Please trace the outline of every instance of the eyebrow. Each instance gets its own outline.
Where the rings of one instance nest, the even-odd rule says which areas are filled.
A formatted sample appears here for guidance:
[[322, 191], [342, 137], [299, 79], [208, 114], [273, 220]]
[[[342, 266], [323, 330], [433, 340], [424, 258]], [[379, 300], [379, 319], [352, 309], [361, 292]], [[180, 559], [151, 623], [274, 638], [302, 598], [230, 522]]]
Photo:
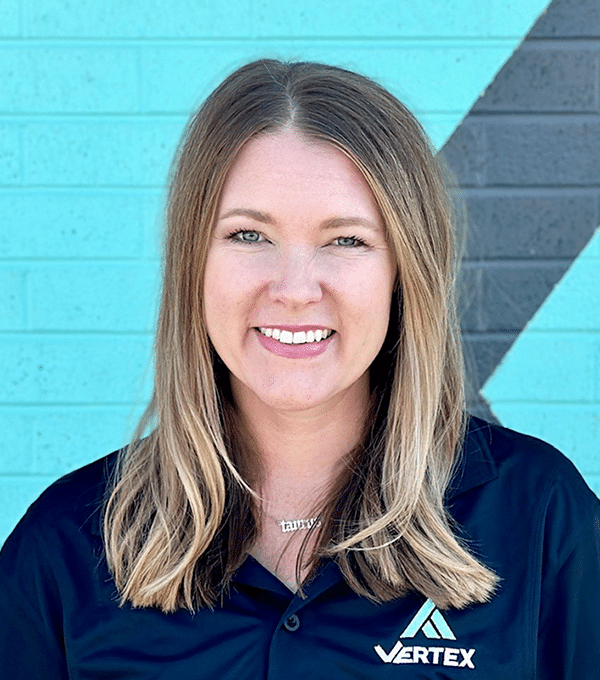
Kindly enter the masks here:
[[348, 217], [337, 217], [326, 220], [321, 226], [325, 229], [344, 228], [342, 227], [361, 226], [374, 231], [380, 231], [381, 229], [380, 225], [362, 217], [354, 216]]
[[256, 221], [268, 224], [274, 224], [274, 220], [269, 214], [253, 209], [247, 209], [238, 208], [227, 211], [224, 215], [218, 217], [219, 221], [225, 219], [236, 216], [247, 217]]
[[[370, 220], [356, 216], [350, 216], [348, 217], [334, 217], [326, 220], [321, 224], [321, 228], [328, 229], [342, 228], [352, 226], [361, 226], [378, 232], [382, 227]], [[237, 216], [246, 217], [265, 224], [274, 225], [275, 221], [271, 215], [267, 213], [252, 209], [236, 208], [226, 212], [225, 214], [219, 217], [219, 220]]]

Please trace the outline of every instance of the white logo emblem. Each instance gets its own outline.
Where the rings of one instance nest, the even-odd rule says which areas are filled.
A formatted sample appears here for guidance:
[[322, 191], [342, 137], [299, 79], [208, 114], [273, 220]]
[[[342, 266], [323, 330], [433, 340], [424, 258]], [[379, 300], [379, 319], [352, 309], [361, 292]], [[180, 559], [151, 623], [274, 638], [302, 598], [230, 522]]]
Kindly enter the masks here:
[[442, 614], [436, 607], [433, 601], [428, 599], [420, 608], [416, 614], [400, 635], [398, 640], [390, 651], [386, 652], [379, 644], [373, 648], [384, 663], [405, 664], [428, 664], [448, 666], [475, 668], [472, 659], [476, 650], [450, 647], [403, 646], [402, 639], [413, 638], [420, 632], [428, 639], [456, 640], [456, 637]]

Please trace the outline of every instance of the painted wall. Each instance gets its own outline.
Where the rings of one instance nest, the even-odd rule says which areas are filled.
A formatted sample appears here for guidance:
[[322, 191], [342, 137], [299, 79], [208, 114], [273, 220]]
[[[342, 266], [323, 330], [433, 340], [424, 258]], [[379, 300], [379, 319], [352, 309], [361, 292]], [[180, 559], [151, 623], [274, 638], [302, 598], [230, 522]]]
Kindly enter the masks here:
[[[164, 186], [171, 154], [188, 114], [229, 71], [249, 59], [265, 56], [324, 60], [358, 70], [378, 79], [410, 105], [456, 169], [470, 207], [476, 236], [471, 243], [468, 271], [475, 296], [465, 307], [465, 330], [473, 358], [473, 381], [500, 420], [527, 430], [540, 426], [548, 438], [564, 431], [545, 406], [551, 400], [552, 413], [588, 414], [576, 427], [579, 449], [572, 455], [594, 485], [598, 480], [599, 327], [596, 313], [582, 311], [598, 277], [598, 245], [592, 247], [574, 263], [571, 287], [555, 289], [562, 299], [527, 327], [523, 348], [517, 336], [576, 257], [598, 223], [598, 66], [600, 17], [594, 0], [555, 0], [522, 44], [548, 0], [431, 0], [425, 4], [406, 0], [312, 0], [299, 4], [270, 0], [216, 3], [204, 0], [65, 1], [61, 0], [0, 0], [0, 504], [0, 541], [36, 495], [57, 476], [126, 443], [148, 392], [151, 336], [158, 282], [158, 247]], [[576, 358], [574, 370], [558, 369], [557, 358], [566, 353]], [[587, 342], [561, 346], [560, 337], [574, 338], [575, 329]], [[541, 377], [545, 370], [558, 376], [550, 393]], [[556, 94], [549, 74], [563, 73], [562, 89]], [[520, 171], [523, 146], [529, 147], [526, 176]], [[561, 154], [548, 154], [548, 144], [561, 141]], [[544, 338], [544, 352], [538, 351], [534, 333]], [[582, 393], [572, 387], [588, 375]], [[487, 410], [481, 398], [473, 407]], [[550, 140], [540, 131], [554, 131]]]
[[467, 292], [463, 327], [475, 388], [480, 390], [494, 416], [503, 424], [548, 440], [572, 458], [596, 492], [600, 494], [600, 231], [600, 109], [599, 105], [600, 5], [596, 0], [554, 0], [445, 144], [444, 151], [457, 172], [467, 200], [471, 227], [465, 274]]

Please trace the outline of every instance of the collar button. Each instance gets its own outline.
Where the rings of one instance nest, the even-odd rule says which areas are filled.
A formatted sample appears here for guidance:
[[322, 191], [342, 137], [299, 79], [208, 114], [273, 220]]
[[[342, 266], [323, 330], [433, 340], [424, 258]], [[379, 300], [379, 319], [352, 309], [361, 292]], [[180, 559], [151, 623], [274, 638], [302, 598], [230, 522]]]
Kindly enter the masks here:
[[284, 621], [283, 626], [286, 630], [290, 632], [294, 632], [298, 630], [300, 626], [300, 618], [295, 614], [289, 617]]

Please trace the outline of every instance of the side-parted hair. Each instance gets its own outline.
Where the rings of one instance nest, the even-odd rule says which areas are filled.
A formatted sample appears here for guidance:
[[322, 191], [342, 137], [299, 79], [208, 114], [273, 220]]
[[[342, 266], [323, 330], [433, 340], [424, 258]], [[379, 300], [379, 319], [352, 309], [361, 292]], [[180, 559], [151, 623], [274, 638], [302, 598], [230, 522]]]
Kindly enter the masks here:
[[398, 271], [387, 337], [370, 370], [371, 408], [362, 444], [348, 455], [347, 466], [320, 510], [321, 522], [309, 560], [311, 574], [323, 557], [335, 558], [348, 584], [360, 595], [382, 602], [416, 590], [442, 607], [462, 607], [489, 599], [497, 582], [494, 574], [479, 562], [455, 533], [443, 502], [461, 448], [465, 426], [462, 353], [454, 300], [457, 260], [452, 212], [442, 170], [420, 125], [402, 103], [370, 79], [340, 68], [314, 63], [261, 60], [239, 68], [216, 89], [189, 122], [173, 162], [168, 207], [162, 298], [155, 343], [155, 390], [132, 444], [123, 453], [105, 509], [104, 535], [107, 558], [123, 602], [170, 611], [216, 605], [256, 538], [260, 519], [259, 502], [243, 473], [245, 457], [254, 455], [233, 404], [227, 371], [210, 344], [205, 322], [203, 292], [208, 247], [224, 182], [242, 147], [252, 138], [290, 127], [311, 139], [331, 144], [348, 156], [362, 172], [377, 202]]

